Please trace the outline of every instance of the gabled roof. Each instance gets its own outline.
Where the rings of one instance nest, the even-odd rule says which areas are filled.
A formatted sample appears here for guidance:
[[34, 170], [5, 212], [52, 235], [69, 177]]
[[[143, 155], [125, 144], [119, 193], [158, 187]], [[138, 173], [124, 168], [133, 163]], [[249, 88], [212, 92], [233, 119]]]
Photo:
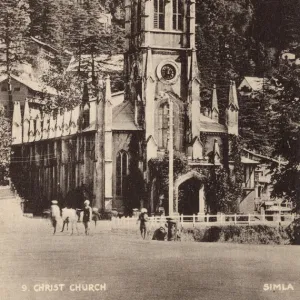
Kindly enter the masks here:
[[241, 158], [241, 163], [246, 164], [252, 164], [256, 165], [261, 164], [257, 161], [253, 160], [243, 156]]
[[[20, 77], [13, 75], [11, 75], [11, 78], [30, 88], [32, 90], [38, 92], [52, 94], [56, 94], [56, 92], [54, 88], [48, 86], [44, 86], [38, 82], [37, 81], [33, 81], [32, 79], [24, 77]], [[8, 75], [6, 74], [4, 74], [0, 76], [0, 82], [2, 82], [8, 79]]]
[[243, 148], [244, 149], [241, 149], [247, 153], [251, 154], [253, 156], [258, 158], [259, 159], [275, 162], [279, 164], [280, 164], [280, 163], [284, 165], [285, 164], [287, 163], [284, 161], [279, 161], [273, 158], [271, 158], [267, 156], [257, 153], [247, 149]]
[[[44, 42], [43, 42], [35, 37], [30, 36], [32, 37], [30, 37], [31, 39], [32, 40], [38, 44], [43, 47], [45, 47], [49, 49], [57, 54], [60, 52], [57, 49], [50, 45]], [[64, 53], [69, 55], [73, 55], [71, 54], [73, 53], [67, 50], [63, 50]]]
[[132, 105], [129, 101], [127, 101], [120, 104], [113, 108], [113, 119], [112, 130], [130, 130], [128, 131], [135, 130], [140, 130], [135, 123], [134, 113], [134, 109]]
[[34, 37], [31, 36], [30, 39], [31, 37], [31, 41], [32, 40], [38, 44], [44, 47], [46, 47], [52, 50], [53, 52], [58, 53], [58, 50], [55, 48], [51, 46], [50, 45], [43, 42]]
[[244, 81], [245, 80], [253, 91], [259, 91], [263, 89], [263, 84], [267, 82], [267, 80], [266, 78], [254, 77], [244, 77], [244, 79], [240, 85], [238, 89], [240, 90]]
[[226, 126], [222, 124], [216, 122], [212, 119], [202, 114], [200, 116], [200, 126], [199, 130], [203, 132], [222, 133], [226, 133], [227, 131]]
[[[95, 64], [95, 71], [123, 71], [123, 69], [124, 59], [123, 54], [115, 55], [102, 54], [94, 58]], [[81, 58], [81, 64], [82, 70], [89, 71], [91, 71], [91, 55], [82, 55]], [[67, 68], [66, 72], [74, 72], [78, 71], [79, 61], [77, 57], [73, 56], [70, 61], [69, 65]]]

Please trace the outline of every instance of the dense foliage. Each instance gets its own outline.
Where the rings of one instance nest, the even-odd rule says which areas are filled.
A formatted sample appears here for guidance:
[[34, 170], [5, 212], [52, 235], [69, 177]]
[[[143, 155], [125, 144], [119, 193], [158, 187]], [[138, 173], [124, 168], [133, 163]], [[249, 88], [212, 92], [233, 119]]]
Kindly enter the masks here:
[[[238, 205], [242, 195], [242, 169], [240, 152], [241, 150], [239, 139], [235, 137], [230, 137], [231, 141], [232, 153], [230, 158], [232, 167], [232, 171], [230, 171], [229, 166], [225, 164], [225, 166], [218, 166], [206, 169], [200, 168], [196, 168], [192, 169], [188, 164], [186, 157], [184, 155], [176, 154], [174, 158], [174, 181], [178, 178], [189, 171], [194, 170], [203, 176], [201, 184], [205, 185], [205, 195], [208, 211], [213, 214], [220, 212], [227, 213], [234, 213], [238, 211]], [[149, 164], [151, 177], [156, 179], [156, 187], [159, 195], [164, 195], [164, 201], [163, 205], [167, 210], [168, 206], [168, 202], [169, 166], [169, 158], [167, 156], [155, 159], [152, 159]], [[185, 201], [188, 199], [184, 199], [184, 195], [181, 195], [179, 189], [179, 206], [181, 205], [180, 201]]]
[[4, 109], [2, 105], [0, 105], [0, 180], [2, 180], [7, 176], [9, 175], [10, 152], [11, 136], [11, 124], [9, 119], [5, 114], [5, 113]]
[[296, 67], [287, 65], [283, 65], [277, 75], [281, 82], [283, 87], [282, 89], [273, 94], [271, 90], [267, 95], [270, 99], [272, 107], [269, 117], [271, 123], [274, 142], [274, 148], [273, 155], [282, 159], [285, 162], [279, 166], [274, 165], [274, 173], [273, 177], [274, 185], [273, 195], [281, 197], [294, 202], [299, 210], [300, 204], [300, 146], [300, 69]]

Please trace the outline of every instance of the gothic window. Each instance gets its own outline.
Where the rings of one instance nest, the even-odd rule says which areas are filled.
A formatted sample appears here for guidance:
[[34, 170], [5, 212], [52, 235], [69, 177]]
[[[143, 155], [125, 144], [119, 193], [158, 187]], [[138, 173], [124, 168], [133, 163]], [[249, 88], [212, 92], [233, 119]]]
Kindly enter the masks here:
[[37, 124], [37, 120], [33, 120], [33, 134], [36, 135]]
[[96, 156], [95, 158], [95, 136], [93, 135], [90, 135], [86, 136], [86, 151], [88, 156], [91, 160], [95, 160]]
[[141, 30], [141, 11], [142, 13], [141, 6], [141, 1], [138, 1], [137, 8], [137, 17], [138, 15], [137, 22], [137, 32], [139, 33]]
[[82, 119], [83, 117], [83, 128], [87, 128], [89, 126], [90, 120], [90, 112], [89, 108], [90, 109], [88, 104], [87, 103], [84, 107], [83, 112]]
[[138, 4], [134, 3], [131, 11], [131, 33], [134, 34], [136, 33], [137, 25], [137, 19], [140, 19], [138, 18], [137, 17], [137, 5]]
[[168, 145], [167, 146], [168, 141], [169, 121], [169, 104], [167, 103], [163, 103], [160, 107], [158, 113], [158, 147], [161, 148], [166, 149]]
[[183, 9], [182, 4], [182, 0], [173, 0], [173, 29], [176, 30], [182, 30], [182, 11]]
[[128, 174], [128, 155], [126, 151], [122, 150], [118, 152], [116, 162], [116, 195], [119, 196], [123, 196], [124, 192], [124, 186], [126, 177]]
[[[158, 148], [163, 149], [168, 149], [169, 131], [169, 104], [167, 101], [160, 104], [157, 109], [155, 116], [155, 137], [158, 144]], [[184, 126], [184, 115], [182, 105], [176, 101], [173, 101], [173, 145], [176, 150], [181, 150], [183, 146]]]
[[159, 29], [164, 29], [165, 25], [164, 19], [165, 9], [164, 0], [154, 0], [154, 28]]

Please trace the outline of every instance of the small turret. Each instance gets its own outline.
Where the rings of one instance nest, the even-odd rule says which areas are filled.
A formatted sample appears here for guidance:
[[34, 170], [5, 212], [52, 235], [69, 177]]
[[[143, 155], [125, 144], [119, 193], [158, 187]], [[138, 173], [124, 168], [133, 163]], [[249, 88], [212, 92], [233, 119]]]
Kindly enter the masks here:
[[229, 101], [228, 106], [226, 110], [226, 123], [228, 130], [228, 134], [230, 134], [238, 136], [238, 116], [239, 108], [238, 103], [236, 86], [234, 81], [231, 81], [230, 84], [229, 97]]
[[216, 84], [214, 84], [213, 89], [212, 101], [211, 112], [211, 119], [215, 121], [215, 122], [219, 122], [219, 115], [218, 102], [217, 93]]
[[18, 144], [22, 143], [22, 120], [21, 113], [20, 102], [16, 101], [14, 103], [13, 113], [12, 126], [12, 144]]

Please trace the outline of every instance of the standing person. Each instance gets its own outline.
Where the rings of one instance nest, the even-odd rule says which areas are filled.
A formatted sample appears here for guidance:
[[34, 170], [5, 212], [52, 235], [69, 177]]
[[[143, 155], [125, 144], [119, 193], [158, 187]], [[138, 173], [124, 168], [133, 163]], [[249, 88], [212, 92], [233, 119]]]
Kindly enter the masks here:
[[147, 227], [147, 223], [149, 220], [148, 213], [147, 215], [147, 210], [146, 208], [142, 208], [141, 210], [141, 214], [140, 214], [137, 222], [140, 221], [140, 229], [142, 238], [145, 239], [148, 229]]
[[97, 224], [97, 221], [101, 219], [101, 218], [98, 208], [94, 207], [93, 209], [92, 207], [92, 220], [93, 220], [95, 224], [95, 228]]
[[89, 200], [85, 200], [84, 202], [83, 217], [83, 222], [85, 229], [85, 234], [89, 236], [90, 224], [92, 220], [92, 208], [90, 206], [90, 202]]
[[54, 234], [56, 233], [57, 222], [58, 220], [61, 216], [61, 214], [59, 206], [58, 205], [57, 206], [58, 202], [57, 200], [53, 200], [52, 203], [51, 208], [51, 212], [50, 210], [51, 216], [50, 214], [51, 218], [52, 225], [54, 229], [53, 235]]

